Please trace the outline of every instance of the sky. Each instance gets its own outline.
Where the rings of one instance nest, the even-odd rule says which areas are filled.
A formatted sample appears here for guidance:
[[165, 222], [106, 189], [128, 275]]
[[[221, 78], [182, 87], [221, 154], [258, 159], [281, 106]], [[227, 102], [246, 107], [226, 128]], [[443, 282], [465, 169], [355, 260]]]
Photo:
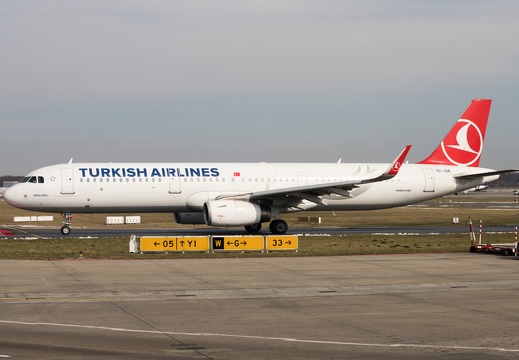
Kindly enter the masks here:
[[318, 0], [269, 1], [209, 0], [163, 1], [111, 0], [1, 0], [0, 5], [0, 175], [24, 175], [42, 166], [69, 162], [141, 162], [338, 162], [391, 162], [407, 143], [413, 145], [407, 160], [416, 163], [429, 155], [474, 98], [494, 99], [480, 166], [497, 169], [518, 168], [519, 106], [519, 1]]

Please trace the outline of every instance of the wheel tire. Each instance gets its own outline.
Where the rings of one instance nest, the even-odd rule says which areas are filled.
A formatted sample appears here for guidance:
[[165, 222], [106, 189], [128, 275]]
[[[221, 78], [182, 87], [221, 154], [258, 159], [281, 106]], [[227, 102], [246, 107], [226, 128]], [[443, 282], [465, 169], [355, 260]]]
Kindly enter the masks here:
[[248, 225], [244, 227], [247, 232], [252, 233], [256, 233], [260, 231], [262, 227], [262, 225], [261, 223], [257, 223], [259, 224]]
[[280, 235], [284, 234], [287, 232], [288, 228], [288, 224], [283, 220], [274, 220], [270, 223], [269, 228], [269, 229], [273, 234]]
[[66, 236], [70, 234], [71, 230], [69, 226], [62, 226], [61, 229], [61, 233]]

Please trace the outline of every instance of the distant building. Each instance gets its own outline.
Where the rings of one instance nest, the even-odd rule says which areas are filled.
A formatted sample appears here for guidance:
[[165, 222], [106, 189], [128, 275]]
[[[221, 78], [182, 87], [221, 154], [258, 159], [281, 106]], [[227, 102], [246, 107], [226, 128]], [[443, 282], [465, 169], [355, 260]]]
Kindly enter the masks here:
[[4, 181], [3, 183], [3, 187], [0, 187], [0, 198], [3, 198], [3, 195], [7, 189], [15, 184], [19, 183], [19, 181]]
[[18, 181], [4, 181], [3, 183], [3, 187], [6, 188], [8, 188], [20, 182]]

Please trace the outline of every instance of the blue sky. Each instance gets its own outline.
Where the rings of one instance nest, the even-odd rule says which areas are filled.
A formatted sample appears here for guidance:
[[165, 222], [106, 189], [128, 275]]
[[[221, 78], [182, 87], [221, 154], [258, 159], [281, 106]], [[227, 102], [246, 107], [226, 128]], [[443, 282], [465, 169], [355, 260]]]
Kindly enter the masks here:
[[0, 175], [23, 175], [39, 167], [68, 161], [83, 162], [332, 162], [390, 162], [406, 144], [414, 145], [407, 159], [415, 163], [429, 155], [474, 97], [494, 99], [481, 165], [497, 169], [519, 167], [516, 148], [519, 131], [517, 116], [519, 89], [519, 24], [519, 3], [515, 1], [225, 1], [94, 1], [41, 1], [3, 0], [0, 4]]

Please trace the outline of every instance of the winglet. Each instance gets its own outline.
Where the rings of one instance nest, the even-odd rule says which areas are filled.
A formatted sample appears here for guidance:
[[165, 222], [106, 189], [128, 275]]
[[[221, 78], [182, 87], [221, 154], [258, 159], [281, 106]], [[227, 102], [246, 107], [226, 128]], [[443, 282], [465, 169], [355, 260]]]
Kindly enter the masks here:
[[410, 151], [411, 145], [407, 145], [403, 150], [397, 157], [390, 167], [384, 174], [392, 177], [397, 175], [400, 168], [402, 164], [403, 164], [408, 153]]
[[392, 163], [386, 171], [378, 177], [365, 180], [359, 182], [360, 184], [371, 183], [387, 180], [392, 178], [397, 175], [399, 171], [401, 166], [404, 162], [407, 155], [412, 145], [407, 145]]

